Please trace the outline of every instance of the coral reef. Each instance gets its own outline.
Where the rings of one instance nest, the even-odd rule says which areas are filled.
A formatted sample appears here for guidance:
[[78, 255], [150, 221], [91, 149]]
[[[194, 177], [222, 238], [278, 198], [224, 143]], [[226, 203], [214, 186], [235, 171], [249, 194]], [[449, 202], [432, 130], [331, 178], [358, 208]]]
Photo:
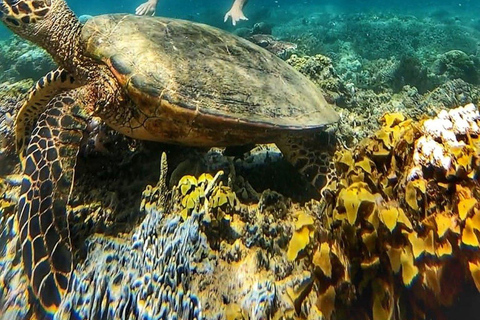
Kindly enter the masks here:
[[293, 43], [282, 41], [276, 39], [272, 36], [268, 34], [254, 34], [247, 39], [273, 53], [283, 59], [289, 58], [297, 48], [297, 45]]
[[468, 55], [464, 52], [460, 50], [451, 50], [440, 55], [434, 63], [433, 68], [436, 74], [448, 79], [455, 79], [459, 78], [467, 82], [474, 84], [478, 84], [480, 75], [480, 58], [472, 55]]
[[[445, 20], [441, 11], [418, 17], [386, 13], [379, 14], [369, 13], [338, 13], [333, 11], [317, 12], [303, 11], [297, 8], [288, 20], [272, 8], [271, 17], [253, 22], [249, 28], [239, 28], [235, 32], [274, 52], [284, 59], [289, 58], [289, 62], [325, 90], [330, 102], [344, 108], [341, 127], [346, 145], [354, 145], [380, 127], [379, 123], [370, 119], [378, 119], [386, 112], [401, 112], [416, 119], [423, 114], [433, 115], [441, 108], [447, 108], [472, 102], [477, 104], [480, 99], [478, 83], [480, 68], [477, 42], [478, 32], [450, 19]], [[2, 58], [0, 62], [1, 82], [7, 79], [14, 81], [20, 78], [38, 78], [53, 67], [44, 53], [15, 37], [0, 44]]]
[[454, 49], [463, 51], [468, 55], [475, 54], [477, 50], [476, 38], [479, 32], [463, 24], [444, 24], [425, 16], [402, 15], [397, 13], [366, 12], [360, 13], [314, 12], [305, 12], [283, 24], [276, 24], [271, 33], [281, 38], [298, 44], [303, 53], [310, 55], [321, 53], [327, 54], [337, 61], [343, 56], [342, 47], [348, 45], [353, 54], [367, 60], [388, 59], [393, 56], [397, 59], [414, 54], [422, 61], [429, 61], [432, 57]]
[[[469, 297], [480, 297], [480, 213], [478, 177], [480, 166], [480, 115], [476, 107], [471, 104], [464, 107], [441, 112], [437, 117], [416, 122], [397, 113], [384, 114], [380, 129], [353, 149], [339, 149], [335, 156], [337, 176], [324, 190], [327, 201], [309, 200], [303, 203], [264, 187], [275, 184], [265, 182], [270, 174], [264, 167], [280, 166], [282, 161], [277, 150], [269, 146], [259, 148], [233, 161], [223, 156], [221, 150], [213, 150], [206, 155], [200, 170], [211, 172], [192, 176], [184, 173], [192, 163], [176, 173], [182, 177], [170, 188], [165, 156], [160, 161], [146, 160], [158, 157], [159, 149], [143, 145], [132, 146], [114, 135], [103, 140], [106, 151], [86, 151], [85, 157], [94, 157], [97, 152], [103, 152], [96, 162], [117, 166], [111, 160], [121, 155], [107, 156], [112, 142], [122, 154], [131, 153], [126, 163], [100, 175], [90, 175], [99, 169], [81, 161], [70, 210], [71, 227], [84, 235], [76, 241], [76, 265], [70, 290], [54, 318], [93, 318], [100, 314], [109, 319], [132, 317], [199, 319], [421, 319], [452, 319], [461, 312], [456, 305]], [[0, 221], [0, 249], [4, 253], [0, 259], [0, 307], [4, 319], [29, 319], [33, 314], [28, 298], [28, 289], [16, 248], [17, 230], [13, 217], [20, 179], [11, 174], [1, 176]], [[122, 204], [121, 196], [113, 197], [106, 209], [104, 188], [118, 194], [138, 189], [144, 191]], [[161, 166], [159, 183], [153, 183], [153, 177], [140, 172], [157, 172]], [[284, 180], [286, 188], [305, 189]], [[97, 227], [101, 220], [111, 222], [108, 228]], [[129, 176], [134, 176], [138, 182], [132, 187]], [[253, 179], [256, 175], [263, 183], [263, 188]], [[168, 152], [175, 160], [175, 149]], [[300, 176], [285, 172], [300, 181]]]
[[[74, 315], [83, 318], [91, 318], [103, 313], [111, 319], [120, 319], [137, 316], [144, 316], [168, 319], [175, 317], [186, 319], [222, 319], [240, 313], [252, 319], [270, 317], [275, 313], [294, 312], [305, 290], [304, 285], [312, 283], [311, 273], [302, 268], [294, 269], [293, 263], [285, 258], [289, 230], [294, 223], [287, 213], [287, 205], [280, 205], [287, 200], [266, 191], [259, 204], [254, 206], [240, 204], [234, 192], [221, 181], [221, 171], [214, 177], [209, 174], [202, 174], [198, 179], [192, 176], [184, 176], [172, 190], [168, 191], [166, 162], [163, 158], [160, 181], [156, 186], [147, 186], [142, 194], [138, 213], [143, 221], [130, 232], [111, 235], [93, 234], [85, 240], [85, 245], [77, 254], [77, 263], [70, 289], [59, 310], [53, 317], [57, 319], [69, 318]], [[1, 216], [9, 220], [3, 228], [7, 254], [0, 259], [2, 285], [0, 287], [0, 307], [5, 318], [28, 319], [34, 306], [29, 304], [25, 279], [16, 248], [17, 229], [12, 216], [14, 206], [13, 202]], [[72, 224], [82, 224], [73, 219]], [[271, 254], [278, 257], [271, 261]], [[109, 304], [102, 304], [107, 299]]]
[[[478, 233], [480, 212], [478, 204], [479, 140], [480, 115], [476, 107], [471, 104], [464, 107], [442, 112], [434, 119], [427, 119], [416, 123], [400, 114], [387, 114], [382, 118], [383, 126], [375, 135], [353, 150], [339, 151], [336, 156], [338, 180], [329, 186], [332, 193], [331, 207], [322, 220], [327, 232], [313, 255], [318, 284], [323, 290], [316, 304], [324, 314], [331, 315], [334, 309], [335, 318], [364, 319], [444, 319], [445, 307], [452, 306], [461, 295], [479, 296], [480, 280], [478, 269], [480, 258]], [[465, 316], [473, 315], [456, 310]]]
[[[433, 115], [443, 108], [451, 108], [458, 105], [480, 102], [480, 87], [460, 79], [442, 81], [429, 73], [424, 78], [425, 70], [416, 62], [412, 62], [407, 58], [401, 61], [380, 59], [370, 63], [369, 71], [362, 71], [357, 74], [354, 79], [345, 79], [337, 72], [333, 62], [330, 58], [320, 55], [299, 57], [293, 54], [287, 62], [305, 75], [324, 90], [328, 101], [339, 106], [338, 110], [341, 115], [340, 128], [340, 137], [346, 146], [353, 146], [376, 131], [381, 124], [374, 119], [380, 119], [385, 112], [401, 112], [414, 119], [419, 119], [425, 115]], [[401, 69], [410, 69], [411, 77], [416, 79], [417, 86], [424, 89], [428, 86], [431, 90], [423, 93], [415, 86], [405, 85], [400, 74], [409, 73]], [[394, 86], [402, 87], [398, 92], [393, 91]]]
[[[190, 291], [190, 274], [199, 267], [196, 264], [200, 258], [208, 253], [206, 239], [198, 231], [199, 226], [198, 215], [193, 215], [182, 223], [179, 215], [168, 214], [165, 159], [164, 159], [161, 179], [156, 187], [148, 186], [143, 192], [140, 213], [144, 218], [143, 222], [128, 236], [112, 238], [94, 236], [87, 240], [87, 258], [76, 268], [70, 292], [60, 308], [58, 318], [67, 317], [76, 312], [81, 318], [94, 318], [96, 314], [108, 314], [112, 318], [150, 317], [166, 319], [176, 318], [185, 319], [201, 319], [201, 307], [197, 296]], [[110, 301], [106, 306], [98, 302], [106, 300]]]
[[[164, 164], [163, 175], [156, 187], [149, 187], [144, 191], [140, 211], [145, 218], [141, 224], [128, 236], [112, 238], [94, 235], [86, 241], [86, 259], [77, 265], [69, 291], [54, 318], [61, 319], [77, 316], [83, 319], [94, 319], [99, 314], [107, 315], [111, 318], [124, 319], [135, 317], [145, 318], [153, 316], [164, 319], [180, 318], [185, 319], [201, 319], [201, 312], [199, 302], [195, 295], [189, 292], [189, 276], [197, 257], [203, 257], [207, 239], [198, 234], [198, 220], [193, 216], [181, 225], [178, 214], [165, 218], [165, 210], [167, 190], [165, 185], [166, 169]], [[6, 263], [3, 275], [2, 297], [8, 297], [10, 300], [0, 300], [4, 319], [23, 319], [28, 317], [29, 311], [24, 275], [17, 271], [20, 267], [18, 254], [15, 250], [16, 245], [14, 237], [8, 242], [7, 255], [2, 262]], [[10, 230], [7, 237], [17, 233], [16, 228], [10, 224], [5, 230]], [[107, 298], [108, 304], [102, 304]]]
[[0, 42], [0, 83], [7, 81], [12, 82], [30, 78], [36, 80], [45, 75], [49, 71], [55, 68], [55, 64], [47, 53], [43, 50], [17, 37], [13, 37]]
[[[474, 91], [478, 91], [479, 69], [478, 31], [468, 27], [464, 19], [461, 23], [450, 15], [447, 23], [441, 16], [440, 12], [416, 16], [377, 12], [365, 13], [342, 13], [321, 9], [312, 12], [295, 10], [296, 16], [284, 24], [276, 24], [272, 30], [273, 35], [298, 44], [296, 54], [306, 61], [291, 61], [300, 70], [307, 68], [306, 74], [316, 80], [330, 94], [329, 88], [335, 88], [332, 101], [349, 110], [357, 109], [353, 118], [362, 119], [362, 113], [377, 119], [385, 112], [400, 111], [411, 117], [420, 114], [434, 115], [437, 110], [429, 110], [431, 106], [450, 107], [471, 102], [478, 103], [479, 96]], [[464, 81], [473, 87], [468, 99], [442, 105], [441, 101], [432, 101], [432, 97], [441, 100], [455, 100], [452, 90], [445, 90], [446, 83], [459, 84], [465, 89]], [[318, 59], [320, 53], [327, 56], [331, 61], [325, 64], [325, 59]], [[370, 134], [379, 126], [361, 129]], [[449, 97], [429, 93], [441, 91], [446, 93]], [[412, 90], [417, 90], [415, 96], [411, 96]], [[346, 136], [355, 136], [355, 132], [351, 132]], [[355, 138], [352, 143], [360, 141]]]
[[15, 166], [17, 165], [14, 141], [13, 136], [13, 125], [16, 114], [21, 105], [26, 94], [33, 84], [31, 79], [27, 79], [11, 84], [7, 82], [5, 83], [0, 83], [0, 164], [0, 175], [5, 175], [13, 171]]
[[325, 91], [328, 95], [327, 100], [332, 103], [341, 103], [342, 95], [348, 95], [349, 93], [336, 73], [333, 67], [331, 59], [322, 55], [316, 55], [312, 57], [305, 56], [301, 57], [293, 54], [287, 62], [306, 76]]

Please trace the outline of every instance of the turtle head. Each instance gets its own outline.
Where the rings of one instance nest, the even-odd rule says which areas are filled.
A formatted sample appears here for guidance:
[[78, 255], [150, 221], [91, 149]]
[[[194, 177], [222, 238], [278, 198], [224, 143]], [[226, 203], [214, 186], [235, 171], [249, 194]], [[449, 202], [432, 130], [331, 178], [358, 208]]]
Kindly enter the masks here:
[[57, 63], [65, 69], [72, 70], [78, 67], [78, 63], [83, 63], [82, 58], [74, 61], [74, 57], [80, 56], [77, 44], [80, 40], [82, 26], [75, 14], [68, 6], [65, 0], [0, 0], [0, 21], [4, 23], [8, 28], [21, 37], [34, 43], [44, 48], [53, 58]]
[[32, 37], [38, 33], [52, 8], [52, 2], [64, 1], [62, 0], [0, 0], [0, 19], [9, 29], [23, 37], [33, 40]]

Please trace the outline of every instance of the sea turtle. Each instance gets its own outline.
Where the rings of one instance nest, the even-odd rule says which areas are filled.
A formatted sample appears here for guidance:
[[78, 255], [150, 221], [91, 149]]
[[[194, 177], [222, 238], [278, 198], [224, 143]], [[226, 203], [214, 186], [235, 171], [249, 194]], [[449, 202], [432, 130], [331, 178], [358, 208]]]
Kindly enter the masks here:
[[17, 149], [21, 157], [24, 174], [18, 206], [17, 220], [19, 225], [23, 264], [33, 295], [47, 313], [55, 312], [68, 288], [73, 262], [66, 208], [73, 183], [74, 167], [88, 116], [100, 116], [110, 127], [133, 138], [204, 147], [240, 145], [275, 142], [287, 159], [315, 185], [319, 186], [328, 170], [328, 157], [324, 157], [321, 149], [312, 149], [325, 126], [338, 121], [338, 115], [325, 100], [321, 91], [312, 83], [276, 56], [246, 40], [210, 26], [181, 20], [120, 14], [97, 16], [81, 24], [64, 0], [0, 0], [0, 19], [12, 31], [46, 49], [58, 64], [60, 68], [49, 73], [38, 82], [16, 118]]

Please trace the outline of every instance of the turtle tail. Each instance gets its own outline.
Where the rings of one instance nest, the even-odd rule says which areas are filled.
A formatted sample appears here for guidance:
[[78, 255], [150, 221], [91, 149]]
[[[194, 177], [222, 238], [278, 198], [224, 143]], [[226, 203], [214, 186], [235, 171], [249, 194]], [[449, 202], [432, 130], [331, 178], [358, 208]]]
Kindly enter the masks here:
[[85, 113], [75, 100], [77, 89], [55, 96], [48, 104], [45, 111], [41, 114], [29, 142], [26, 153], [24, 173], [18, 207], [17, 218], [19, 225], [23, 265], [29, 281], [31, 292], [38, 301], [46, 313], [53, 314], [58, 308], [63, 297], [67, 291], [72, 270], [72, 253], [67, 214], [67, 205], [73, 182], [76, 159], [83, 136], [83, 132], [87, 126]]
[[323, 131], [317, 131], [305, 134], [305, 131], [300, 134], [289, 135], [281, 138], [276, 144], [284, 156], [321, 194], [323, 189], [331, 180], [335, 179], [335, 168], [332, 159], [337, 146], [337, 139], [333, 130], [325, 130]]

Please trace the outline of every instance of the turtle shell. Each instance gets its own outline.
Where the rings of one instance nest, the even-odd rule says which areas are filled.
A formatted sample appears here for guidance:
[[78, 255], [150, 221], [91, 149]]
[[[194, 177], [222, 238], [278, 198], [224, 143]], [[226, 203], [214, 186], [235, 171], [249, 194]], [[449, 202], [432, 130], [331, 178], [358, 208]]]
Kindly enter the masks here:
[[[117, 14], [93, 17], [85, 25], [81, 35], [88, 55], [107, 64], [145, 119], [169, 118], [174, 122], [202, 125], [209, 126], [219, 123], [232, 130], [237, 126], [277, 131], [321, 128], [338, 120], [338, 115], [326, 101], [321, 90], [305, 77], [278, 57], [253, 43], [229, 33], [207, 25], [176, 19]], [[261, 134], [262, 130], [251, 130], [247, 135]], [[179, 121], [180, 116], [190, 120]]]

